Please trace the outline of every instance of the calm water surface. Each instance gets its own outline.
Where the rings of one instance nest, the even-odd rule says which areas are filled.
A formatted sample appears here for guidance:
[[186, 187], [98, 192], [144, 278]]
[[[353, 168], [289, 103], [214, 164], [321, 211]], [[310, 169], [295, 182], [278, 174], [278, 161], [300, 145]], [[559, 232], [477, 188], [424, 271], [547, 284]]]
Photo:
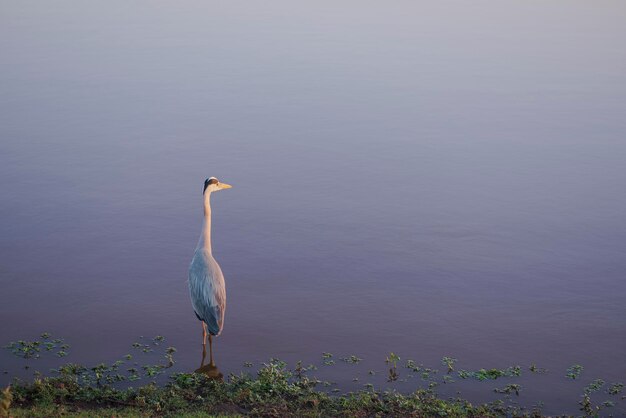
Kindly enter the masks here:
[[[361, 365], [319, 370], [346, 388], [366, 383], [368, 369], [384, 371], [388, 352], [438, 367], [442, 356], [458, 357], [460, 369], [538, 364], [551, 372], [535, 380], [523, 378], [522, 404], [545, 402], [547, 412], [576, 412], [581, 388], [593, 379], [626, 381], [626, 117], [626, 8], [622, 2], [543, 1], [496, 2], [247, 2], [17, 2], [0, 4], [0, 283], [0, 343], [50, 332], [72, 343], [71, 361], [94, 362], [118, 359], [138, 337], [162, 334], [178, 349], [178, 370], [193, 370], [200, 364], [200, 326], [191, 310], [185, 275], [200, 232], [203, 178], [215, 175], [235, 188], [213, 196], [214, 252], [226, 276], [229, 301], [224, 333], [216, 343], [216, 358], [223, 373], [239, 372], [245, 360], [257, 363], [273, 357], [319, 363], [322, 352], [363, 357]], [[463, 384], [462, 394], [473, 400], [491, 399], [495, 383]], [[580, 383], [565, 380], [565, 369], [576, 362], [586, 367]], [[3, 349], [0, 369], [14, 372], [23, 365]], [[396, 384], [409, 391], [419, 382]]]

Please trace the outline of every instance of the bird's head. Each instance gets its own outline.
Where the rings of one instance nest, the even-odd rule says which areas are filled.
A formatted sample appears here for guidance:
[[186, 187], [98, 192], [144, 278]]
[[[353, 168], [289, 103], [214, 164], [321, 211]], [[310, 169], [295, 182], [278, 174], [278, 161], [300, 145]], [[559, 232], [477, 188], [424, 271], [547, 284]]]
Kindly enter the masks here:
[[228, 184], [224, 183], [221, 183], [218, 179], [214, 177], [210, 177], [205, 180], [204, 185], [203, 194], [207, 195], [206, 194], [225, 189], [231, 188], [232, 186]]

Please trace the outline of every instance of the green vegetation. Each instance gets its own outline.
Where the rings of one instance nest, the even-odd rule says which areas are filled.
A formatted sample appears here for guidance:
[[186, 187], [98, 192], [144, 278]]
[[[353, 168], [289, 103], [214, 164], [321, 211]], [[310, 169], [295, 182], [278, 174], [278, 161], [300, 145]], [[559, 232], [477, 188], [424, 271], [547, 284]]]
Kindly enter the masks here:
[[357, 364], [362, 361], [362, 359], [355, 355], [351, 355], [351, 356], [343, 358], [342, 357], [342, 361], [347, 362], [345, 363]]
[[[522, 385], [509, 382], [521, 376], [523, 367], [515, 365], [504, 369], [455, 370], [457, 359], [443, 356], [441, 364], [446, 367], [446, 374], [406, 359], [406, 371], [398, 370], [402, 358], [393, 352], [387, 356], [388, 382], [404, 382], [413, 377], [420, 377], [426, 387], [410, 393], [400, 393], [395, 390], [378, 390], [370, 382], [363, 382], [359, 391], [342, 393], [334, 382], [320, 381], [311, 375], [318, 367], [297, 362], [292, 370], [282, 360], [272, 359], [253, 372], [252, 363], [244, 363], [248, 371], [226, 377], [212, 364], [204, 365], [194, 373], [170, 373], [167, 379], [163, 376], [175, 363], [176, 348], [166, 346], [164, 337], [158, 336], [144, 343], [133, 343], [132, 347], [148, 359], [161, 358], [143, 366], [133, 361], [133, 355], [128, 354], [110, 364], [101, 363], [91, 367], [70, 363], [52, 370], [53, 376], [45, 377], [36, 371], [32, 383], [15, 379], [12, 385], [0, 391], [0, 417], [49, 417], [54, 416], [101, 417], [172, 416], [209, 417], [233, 416], [294, 417], [306, 416], [359, 417], [542, 417], [539, 407], [532, 410], [523, 409], [511, 398], [520, 396]], [[623, 383], [607, 383], [601, 379], [594, 379], [585, 386], [577, 407], [586, 417], [595, 417], [611, 411], [622, 399]], [[462, 398], [442, 399], [434, 390], [441, 384], [453, 384], [456, 378], [480, 381], [507, 379], [502, 386], [492, 390], [503, 399], [475, 406]], [[40, 340], [12, 342], [5, 347], [18, 357], [32, 361], [48, 351], [52, 355], [70, 348], [62, 341], [44, 333]], [[579, 379], [583, 366], [575, 365], [566, 370], [569, 379]], [[322, 353], [321, 364], [327, 366], [335, 364], [332, 353]], [[344, 363], [356, 364], [364, 360], [355, 355], [341, 358]], [[533, 373], [547, 373], [532, 364], [528, 369]], [[146, 382], [138, 387], [129, 386], [139, 380]], [[376, 376], [376, 371], [370, 370], [366, 376]], [[353, 377], [352, 382], [360, 382], [359, 377]]]
[[540, 374], [547, 373], [547, 371], [546, 369], [537, 367], [535, 364], [532, 364], [529, 368], [529, 369], [532, 373], [536, 373]]
[[584, 388], [584, 393], [589, 394], [595, 392], [596, 392], [601, 389], [604, 385], [605, 384], [604, 380], [600, 379], [596, 379]]
[[518, 384], [509, 384], [504, 387], [505, 388], [499, 389], [497, 388], [493, 391], [497, 393], [508, 394], [515, 393], [518, 397], [521, 390], [521, 386]]
[[326, 352], [325, 351], [322, 355], [324, 364], [328, 366], [332, 365], [336, 362], [332, 359], [333, 355], [333, 354]]
[[379, 392], [370, 386], [369, 390], [337, 396], [332, 396], [315, 388], [321, 382], [310, 378], [302, 371], [298, 374], [288, 370], [284, 362], [275, 360], [262, 366], [254, 377], [248, 374], [232, 375], [226, 380], [213, 379], [203, 374], [175, 373], [166, 385], [158, 386], [153, 383], [137, 388], [118, 389], [108, 384], [85, 384], [82, 374], [86, 368], [78, 367], [61, 367], [59, 377], [37, 379], [31, 383], [18, 382], [5, 392], [13, 397], [13, 405], [10, 410], [11, 416], [52, 416], [57, 415], [94, 416], [182, 416], [244, 415], [278, 417], [289, 416], [425, 416], [466, 417], [533, 416], [540, 416], [536, 413], [526, 413], [511, 407], [505, 407], [500, 402], [475, 406], [463, 400], [441, 400], [430, 390], [421, 390], [405, 395], [393, 391]]
[[607, 391], [607, 393], [611, 394], [612, 395], [616, 395], [622, 392], [623, 388], [624, 388], [624, 384], [620, 383], [615, 383], [611, 385]]
[[386, 363], [391, 364], [391, 366], [389, 370], [388, 375], [387, 381], [389, 382], [393, 382], [397, 380], [398, 380], [399, 376], [397, 369], [397, 362], [401, 359], [393, 353], [390, 353], [390, 356], [386, 359]]
[[583, 370], [583, 366], [576, 364], [577, 365], [573, 365], [567, 369], [566, 377], [570, 378], [570, 379], [574, 380], [580, 377], [580, 375]]
[[4, 348], [10, 349], [13, 354], [26, 359], [33, 358], [39, 358], [41, 354], [42, 350], [48, 352], [56, 350], [56, 355], [59, 357], [64, 357], [68, 355], [67, 350], [71, 347], [61, 339], [52, 339], [50, 333], [41, 333], [41, 340], [30, 341], [20, 340], [16, 342], [11, 342], [6, 346]]
[[443, 357], [442, 360], [442, 365], [447, 366], [447, 373], [450, 373], [454, 371], [454, 365], [457, 361], [457, 359], [448, 357]]
[[516, 377], [521, 375], [521, 366], [513, 366], [506, 369], [481, 369], [473, 372], [469, 371], [461, 370], [458, 372], [458, 376], [463, 379], [474, 378], [480, 381], [487, 380], [494, 380], [500, 377]]

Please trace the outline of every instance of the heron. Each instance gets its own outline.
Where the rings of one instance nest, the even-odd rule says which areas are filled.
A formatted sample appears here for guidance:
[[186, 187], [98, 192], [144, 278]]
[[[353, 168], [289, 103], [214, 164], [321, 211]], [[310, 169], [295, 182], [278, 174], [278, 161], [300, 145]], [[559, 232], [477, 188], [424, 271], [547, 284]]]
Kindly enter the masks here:
[[226, 304], [226, 293], [224, 277], [219, 265], [212, 255], [211, 238], [211, 213], [210, 198], [212, 193], [221, 190], [232, 188], [230, 184], [222, 183], [215, 177], [210, 177], [205, 180], [203, 189], [204, 219], [200, 238], [188, 270], [188, 282], [192, 306], [197, 318], [201, 321], [203, 338], [202, 342], [203, 352], [206, 352], [206, 342], [208, 334], [210, 350], [210, 363], [213, 364], [212, 341], [212, 336], [219, 336], [223, 327]]

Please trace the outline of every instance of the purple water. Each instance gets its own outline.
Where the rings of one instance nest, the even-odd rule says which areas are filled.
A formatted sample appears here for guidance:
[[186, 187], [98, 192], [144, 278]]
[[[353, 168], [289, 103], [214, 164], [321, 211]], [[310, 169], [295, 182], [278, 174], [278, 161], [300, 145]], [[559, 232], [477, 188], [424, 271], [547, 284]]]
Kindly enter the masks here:
[[[165, 335], [178, 350], [178, 371], [199, 367], [201, 328], [190, 307], [185, 275], [201, 229], [203, 179], [212, 175], [235, 186], [213, 197], [213, 251], [226, 277], [228, 301], [224, 333], [215, 341], [217, 364], [225, 374], [240, 372], [243, 363], [277, 358], [319, 363], [322, 351], [365, 358], [361, 364], [319, 370], [350, 389], [368, 382], [368, 369], [385, 371], [384, 359], [391, 351], [439, 369], [442, 356], [458, 357], [460, 369], [537, 365], [551, 372], [538, 378], [522, 377], [522, 404], [544, 403], [546, 413], [576, 413], [582, 386], [599, 377], [609, 382], [626, 381], [626, 117], [626, 7], [620, 2], [527, 1], [503, 2], [238, 2], [19, 2], [0, 5], [0, 314], [0, 343], [33, 338], [47, 330], [72, 344], [71, 361], [93, 363], [118, 359], [139, 336]], [[490, 393], [501, 382], [463, 383], [462, 395], [476, 401], [498, 397]], [[0, 355], [3, 384], [24, 365], [4, 349]], [[564, 370], [573, 364], [585, 365], [580, 381], [567, 381]], [[396, 384], [399, 390], [415, 388], [409, 382]], [[616, 399], [602, 393], [593, 400]], [[42, 358], [39, 369], [52, 367]]]

